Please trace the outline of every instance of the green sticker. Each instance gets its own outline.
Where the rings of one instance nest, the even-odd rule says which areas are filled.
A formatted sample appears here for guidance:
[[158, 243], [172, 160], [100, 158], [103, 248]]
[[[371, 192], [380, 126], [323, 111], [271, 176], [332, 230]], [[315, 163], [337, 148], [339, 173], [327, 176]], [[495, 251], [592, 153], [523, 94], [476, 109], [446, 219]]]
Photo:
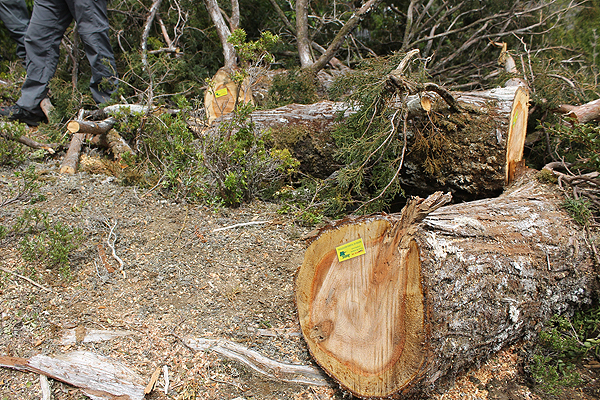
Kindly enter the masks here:
[[337, 255], [340, 262], [356, 257], [360, 255], [365, 254], [365, 248], [363, 243], [362, 238], [358, 239], [343, 245], [336, 248]]

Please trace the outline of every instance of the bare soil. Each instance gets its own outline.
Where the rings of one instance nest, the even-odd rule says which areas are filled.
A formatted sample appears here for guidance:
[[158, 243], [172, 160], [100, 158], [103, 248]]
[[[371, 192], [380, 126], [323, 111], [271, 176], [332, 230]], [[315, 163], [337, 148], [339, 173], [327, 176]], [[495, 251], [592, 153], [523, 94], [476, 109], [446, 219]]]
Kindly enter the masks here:
[[[18, 248], [20, 238], [10, 237], [0, 242], [0, 349], [0, 355], [28, 358], [37, 354], [55, 356], [78, 350], [84, 350], [108, 357], [129, 367], [147, 382], [157, 367], [168, 366], [170, 378], [169, 391], [165, 395], [161, 378], [149, 399], [343, 399], [346, 395], [332, 381], [329, 387], [314, 387], [271, 380], [238, 363], [213, 352], [194, 352], [181, 341], [186, 337], [217, 338], [236, 342], [278, 361], [315, 366], [300, 333], [294, 301], [294, 276], [303, 259], [305, 244], [302, 238], [311, 228], [299, 225], [285, 215], [279, 215], [277, 205], [257, 201], [235, 209], [216, 209], [164, 199], [158, 191], [123, 186], [112, 176], [82, 172], [72, 175], [60, 175], [58, 161], [34, 164], [45, 200], [34, 204], [22, 200], [0, 208], [0, 226], [12, 226], [25, 209], [37, 208], [48, 213], [53, 219], [83, 230], [84, 242], [70, 256], [71, 277], [67, 279], [57, 270], [38, 263], [25, 262]], [[505, 350], [480, 367], [457, 377], [454, 386], [434, 396], [438, 399], [534, 399], [551, 398], [530, 388], [522, 367], [521, 345]], [[0, 367], [0, 399], [41, 399], [39, 376]], [[127, 330], [132, 334], [104, 341], [61, 344], [66, 330]], [[582, 367], [587, 382], [557, 398], [582, 399], [598, 398], [596, 370]], [[10, 197], [20, 183], [12, 168], [0, 168], [0, 202]], [[51, 380], [53, 399], [59, 400], [87, 398], [76, 387]], [[122, 269], [107, 243], [111, 230], [116, 237], [114, 252], [123, 262]], [[38, 286], [14, 274], [32, 279]], [[231, 227], [250, 222], [255, 224]]]

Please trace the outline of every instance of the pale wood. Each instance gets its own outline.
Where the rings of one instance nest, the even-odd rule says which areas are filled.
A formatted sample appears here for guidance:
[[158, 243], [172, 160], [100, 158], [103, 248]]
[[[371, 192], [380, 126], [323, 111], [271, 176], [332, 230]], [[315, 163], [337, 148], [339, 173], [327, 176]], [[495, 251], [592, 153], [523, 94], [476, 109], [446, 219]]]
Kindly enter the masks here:
[[106, 134], [117, 122], [115, 118], [110, 117], [102, 121], [74, 120], [71, 120], [67, 125], [67, 130], [71, 133], [88, 133], [96, 135], [101, 134]]
[[188, 337], [183, 339], [184, 344], [195, 351], [206, 351], [211, 350], [229, 359], [237, 361], [249, 367], [267, 378], [285, 382], [306, 384], [320, 386], [328, 386], [329, 382], [319, 369], [311, 366], [284, 363], [268, 358], [257, 352], [237, 343], [222, 339], [210, 339], [194, 337]]
[[79, 157], [82, 145], [85, 138], [85, 134], [81, 133], [75, 133], [72, 137], [70, 145], [64, 158], [63, 159], [60, 170], [60, 173], [67, 174], [75, 174], [79, 160]]
[[78, 387], [87, 395], [94, 400], [118, 399], [141, 400], [145, 397], [144, 391], [145, 385], [143, 379], [129, 368], [114, 360], [88, 352], [78, 351], [54, 357], [50, 357], [39, 354], [28, 359], [4, 356], [0, 356], [0, 366], [23, 371], [27, 371], [45, 375], [53, 379]]
[[51, 102], [49, 98], [45, 97], [40, 103], [40, 107], [45, 115], [48, 121], [50, 121], [50, 115], [54, 109], [54, 107]]
[[219, 69], [213, 77], [209, 86], [205, 93], [204, 102], [209, 125], [215, 120], [221, 116], [231, 113], [239, 104], [249, 103], [253, 104], [252, 92], [249, 78], [247, 78], [240, 84], [233, 81], [231, 77], [236, 71], [232, 68], [223, 67]]
[[525, 141], [527, 130], [528, 115], [529, 109], [529, 91], [523, 87], [518, 87], [514, 98], [509, 120], [509, 125], [507, 142], [506, 147], [506, 164], [505, 169], [506, 175], [506, 185], [511, 184], [514, 180], [517, 167], [523, 164], [523, 154]]
[[565, 105], [560, 105], [556, 111], [560, 113], [564, 113], [568, 117], [572, 118], [575, 122], [580, 123], [586, 123], [600, 118], [600, 99], [597, 99], [579, 106]]
[[[561, 206], [563, 199], [554, 186], [546, 186], [536, 181], [532, 172], [528, 172], [500, 197], [440, 207], [421, 221], [406, 219], [407, 213], [350, 218], [333, 223], [320, 231], [307, 250], [296, 280], [296, 299], [302, 333], [316, 362], [347, 390], [362, 398], [410, 395], [423, 398], [432, 390], [442, 388], [460, 372], [482, 362], [504, 347], [535, 334], [545, 320], [578, 304], [590, 302], [597, 287], [592, 253], [584, 232], [568, 215]], [[341, 262], [337, 260], [335, 248], [361, 237], [365, 244], [366, 254]]]
[[48, 380], [46, 376], [44, 375], [39, 375], [41, 391], [42, 391], [42, 400], [51, 400], [52, 395], [50, 385]]
[[64, 331], [59, 342], [62, 345], [68, 345], [78, 343], [88, 343], [106, 341], [121, 337], [129, 336], [135, 333], [132, 331], [115, 330], [111, 331], [107, 330], [85, 329], [85, 327], [82, 332], [78, 332], [77, 329], [73, 328]]

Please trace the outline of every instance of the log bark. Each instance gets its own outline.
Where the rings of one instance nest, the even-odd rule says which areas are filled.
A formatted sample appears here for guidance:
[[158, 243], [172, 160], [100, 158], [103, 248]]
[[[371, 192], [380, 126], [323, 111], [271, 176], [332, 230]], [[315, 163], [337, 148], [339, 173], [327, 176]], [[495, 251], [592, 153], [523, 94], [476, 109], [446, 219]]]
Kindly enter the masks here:
[[[573, 305], [590, 302], [596, 288], [595, 272], [590, 250], [584, 233], [560, 206], [562, 198], [555, 188], [538, 183], [529, 173], [500, 197], [440, 207], [446, 197], [437, 193], [426, 200], [413, 199], [400, 214], [366, 216], [338, 221], [323, 229], [310, 245], [296, 279], [296, 298], [302, 333], [316, 362], [348, 391], [361, 398], [413, 396], [418, 398], [442, 386], [468, 367], [479, 364], [504, 347], [536, 334], [543, 322], [556, 313], [562, 313]], [[359, 238], [364, 243], [364, 254], [358, 247], [346, 246]]]
[[69, 147], [61, 165], [60, 173], [67, 174], [74, 174], [76, 171], [78, 163], [82, 145], [85, 138], [85, 133], [75, 133], [72, 137]]

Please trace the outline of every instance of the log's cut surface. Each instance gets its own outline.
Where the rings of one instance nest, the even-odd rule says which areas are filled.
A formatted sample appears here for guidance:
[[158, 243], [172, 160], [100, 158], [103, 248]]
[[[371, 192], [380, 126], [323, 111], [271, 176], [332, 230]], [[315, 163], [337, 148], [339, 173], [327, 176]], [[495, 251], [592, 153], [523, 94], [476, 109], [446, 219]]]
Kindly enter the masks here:
[[[483, 361], [502, 348], [536, 332], [551, 315], [565, 310], [574, 304], [588, 302], [595, 288], [593, 264], [584, 234], [560, 207], [561, 197], [551, 189], [531, 179], [520, 184], [498, 198], [446, 206], [441, 206], [450, 199], [438, 193], [425, 200], [411, 200], [400, 215], [378, 215], [344, 219], [324, 228], [309, 246], [296, 279], [296, 298], [302, 333], [315, 360], [326, 372], [346, 389], [361, 398], [379, 398], [403, 395], [420, 395], [441, 385], [461, 370]], [[359, 246], [343, 246], [362, 239], [364, 255]]]

